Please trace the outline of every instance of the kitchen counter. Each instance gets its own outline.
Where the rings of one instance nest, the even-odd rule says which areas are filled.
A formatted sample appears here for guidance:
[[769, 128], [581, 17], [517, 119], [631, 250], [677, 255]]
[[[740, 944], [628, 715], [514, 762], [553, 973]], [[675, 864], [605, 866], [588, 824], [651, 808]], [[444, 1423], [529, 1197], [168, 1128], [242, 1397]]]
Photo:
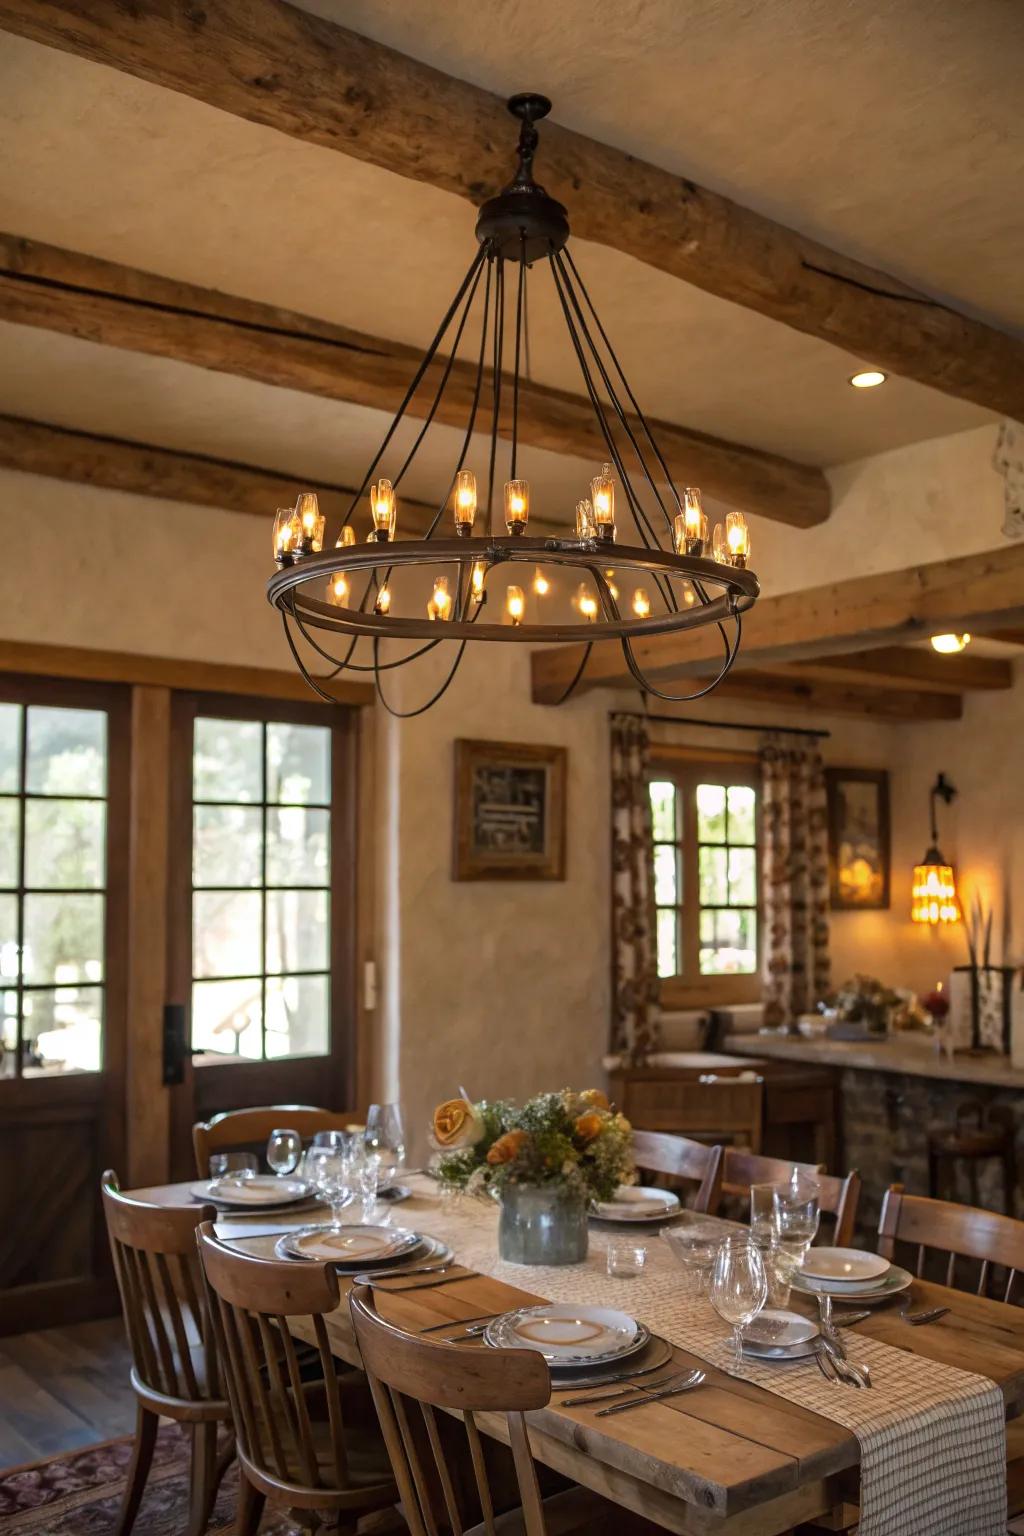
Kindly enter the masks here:
[[887, 1073], [1002, 1089], [1024, 1091], [1024, 1070], [1011, 1067], [1009, 1057], [992, 1053], [976, 1056], [959, 1052], [952, 1059], [938, 1052], [931, 1037], [914, 1033], [903, 1033], [875, 1042], [834, 1041], [823, 1037], [783, 1036], [768, 1034], [730, 1035], [723, 1042], [724, 1049], [735, 1055], [864, 1071]]

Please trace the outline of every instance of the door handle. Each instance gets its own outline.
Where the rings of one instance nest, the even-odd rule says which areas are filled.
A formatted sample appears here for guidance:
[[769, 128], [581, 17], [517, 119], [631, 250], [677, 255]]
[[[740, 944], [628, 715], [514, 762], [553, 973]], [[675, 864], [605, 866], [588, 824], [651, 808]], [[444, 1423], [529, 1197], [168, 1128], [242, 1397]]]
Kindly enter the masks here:
[[163, 1011], [163, 1060], [162, 1081], [165, 1087], [183, 1084], [186, 1060], [204, 1051], [192, 1047], [188, 1042], [187, 1025], [187, 1007], [182, 1004], [166, 1004]]

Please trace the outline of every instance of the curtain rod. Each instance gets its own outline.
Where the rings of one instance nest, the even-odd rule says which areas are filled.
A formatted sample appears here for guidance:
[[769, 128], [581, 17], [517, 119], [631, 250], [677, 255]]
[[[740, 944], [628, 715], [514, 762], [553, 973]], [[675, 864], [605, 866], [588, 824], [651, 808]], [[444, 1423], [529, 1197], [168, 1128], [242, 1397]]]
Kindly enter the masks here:
[[776, 734], [789, 734], [819, 739], [831, 738], [831, 731], [766, 724], [711, 722], [695, 717], [648, 713], [644, 711], [631, 711], [615, 710], [609, 714], [623, 714], [638, 718], [642, 718], [652, 723], [681, 724], [697, 726], [703, 729], [732, 731], [765, 732]]

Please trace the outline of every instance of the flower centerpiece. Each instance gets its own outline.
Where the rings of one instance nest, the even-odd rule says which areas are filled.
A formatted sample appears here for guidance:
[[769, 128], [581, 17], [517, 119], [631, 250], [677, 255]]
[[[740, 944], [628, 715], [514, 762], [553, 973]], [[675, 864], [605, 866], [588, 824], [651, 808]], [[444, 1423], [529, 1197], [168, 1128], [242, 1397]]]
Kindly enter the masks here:
[[614, 1111], [601, 1090], [565, 1091], [536, 1094], [520, 1107], [508, 1101], [471, 1102], [463, 1097], [444, 1102], [434, 1112], [433, 1134], [440, 1156], [436, 1170], [441, 1183], [473, 1193], [489, 1192], [500, 1200], [499, 1249], [502, 1258], [517, 1263], [560, 1264], [579, 1262], [587, 1253], [587, 1212], [590, 1201], [610, 1199], [619, 1185], [633, 1177], [631, 1126], [624, 1116]]

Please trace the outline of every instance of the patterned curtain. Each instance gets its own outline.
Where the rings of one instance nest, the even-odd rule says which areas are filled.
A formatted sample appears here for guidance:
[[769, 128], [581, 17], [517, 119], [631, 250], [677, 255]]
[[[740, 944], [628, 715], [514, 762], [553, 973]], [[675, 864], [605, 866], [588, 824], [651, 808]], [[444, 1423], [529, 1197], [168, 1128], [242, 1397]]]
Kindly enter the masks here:
[[763, 947], [765, 1024], [791, 1025], [801, 1013], [811, 1011], [828, 991], [830, 971], [828, 944], [828, 861], [826, 795], [821, 755], [814, 747], [791, 748], [768, 743], [761, 752], [762, 787], [764, 943]]
[[657, 1044], [658, 987], [654, 926], [652, 825], [648, 782], [650, 747], [647, 723], [643, 718], [622, 714], [611, 716], [612, 846], [613, 1011], [610, 1048], [630, 1065], [641, 1065]]

